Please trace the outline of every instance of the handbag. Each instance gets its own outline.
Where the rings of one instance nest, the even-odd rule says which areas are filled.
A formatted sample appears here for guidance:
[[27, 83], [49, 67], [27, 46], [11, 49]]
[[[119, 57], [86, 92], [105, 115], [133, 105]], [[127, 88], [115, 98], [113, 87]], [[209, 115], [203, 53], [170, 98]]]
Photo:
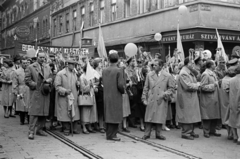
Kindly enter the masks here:
[[93, 98], [90, 94], [89, 92], [89, 94], [85, 93], [84, 95], [83, 93], [79, 95], [78, 98], [78, 105], [82, 107], [87, 106], [93, 106]]

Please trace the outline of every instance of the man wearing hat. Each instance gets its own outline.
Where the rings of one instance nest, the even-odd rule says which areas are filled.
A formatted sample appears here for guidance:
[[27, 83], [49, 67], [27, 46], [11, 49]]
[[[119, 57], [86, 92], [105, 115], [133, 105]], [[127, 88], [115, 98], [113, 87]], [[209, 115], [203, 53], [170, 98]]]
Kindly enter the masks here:
[[[57, 117], [58, 121], [61, 121], [64, 128], [64, 133], [65, 135], [69, 135], [70, 131], [70, 123], [72, 120], [73, 124], [73, 133], [79, 134], [79, 132], [77, 129], [77, 121], [80, 120], [80, 114], [77, 101], [78, 97], [77, 87], [80, 86], [80, 81], [79, 83], [75, 70], [74, 72], [74, 68], [77, 63], [76, 61], [71, 60], [67, 60], [66, 63], [67, 63], [67, 67], [57, 73], [55, 80], [56, 94], [56, 103]], [[72, 106], [69, 111], [69, 108], [68, 99], [71, 94], [74, 97], [74, 101]], [[68, 112], [72, 110], [76, 114], [74, 115], [75, 114]]]
[[52, 83], [52, 73], [50, 67], [44, 63], [46, 56], [45, 52], [40, 52], [38, 53], [37, 58], [37, 62], [35, 62], [29, 66], [27, 68], [25, 72], [25, 81], [27, 86], [29, 86], [30, 90], [29, 112], [30, 118], [29, 134], [28, 138], [32, 140], [34, 139], [34, 132], [37, 125], [38, 125], [37, 132], [36, 134], [40, 136], [47, 136], [42, 129], [45, 125], [46, 119], [49, 113], [50, 95], [50, 91]]
[[117, 66], [118, 61], [119, 57], [117, 53], [115, 52], [114, 52], [109, 55], [110, 66], [107, 68], [103, 70], [103, 82], [104, 102], [104, 111], [106, 127], [106, 139], [109, 140], [120, 141], [120, 138], [117, 138], [118, 127], [119, 123], [121, 123], [123, 119], [123, 111], [122, 98], [122, 94], [124, 94], [124, 86], [123, 71], [119, 68]]

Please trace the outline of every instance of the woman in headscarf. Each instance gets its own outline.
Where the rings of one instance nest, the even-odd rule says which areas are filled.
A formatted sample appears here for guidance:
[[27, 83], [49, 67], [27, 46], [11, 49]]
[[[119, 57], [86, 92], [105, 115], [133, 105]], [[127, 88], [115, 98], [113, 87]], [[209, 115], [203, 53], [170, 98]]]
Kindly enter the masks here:
[[87, 69], [87, 65], [86, 63], [83, 67], [83, 73], [80, 77], [80, 95], [83, 94], [87, 94], [92, 96], [93, 100], [93, 105], [91, 106], [81, 106], [80, 108], [81, 114], [81, 118], [83, 130], [82, 130], [84, 134], [95, 133], [95, 132], [92, 128], [91, 124], [95, 123], [98, 121], [97, 112], [95, 97], [94, 90], [94, 86], [93, 81], [87, 79], [86, 73]]

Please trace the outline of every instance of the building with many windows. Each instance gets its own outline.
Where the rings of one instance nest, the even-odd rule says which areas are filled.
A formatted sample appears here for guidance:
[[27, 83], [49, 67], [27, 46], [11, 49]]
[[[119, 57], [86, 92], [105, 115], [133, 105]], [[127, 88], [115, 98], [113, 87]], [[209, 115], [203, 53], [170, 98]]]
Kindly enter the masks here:
[[[3, 0], [0, 8], [2, 15], [2, 21], [1, 36], [2, 40], [1, 45], [1, 52], [4, 54], [16, 55], [17, 54], [24, 54], [25, 52], [21, 50], [21, 43], [42, 45], [40, 44], [50, 45], [50, 0]], [[20, 37], [16, 35], [16, 29], [20, 27], [23, 29], [22, 25], [25, 26], [25, 30], [26, 36]]]
[[[61, 45], [78, 47], [80, 38], [80, 28], [83, 21], [84, 23], [83, 36], [88, 37], [93, 39], [93, 45], [97, 48], [98, 38], [98, 24], [101, 23], [104, 39], [107, 50], [114, 49], [118, 50], [121, 56], [124, 56], [124, 47], [127, 43], [132, 42], [142, 47], [153, 54], [160, 51], [164, 56], [170, 49], [171, 54], [176, 47], [177, 24], [179, 20], [180, 31], [185, 54], [187, 55], [190, 47], [196, 49], [200, 48], [207, 49], [214, 53], [217, 47], [216, 30], [217, 27], [226, 51], [230, 55], [234, 46], [239, 45], [240, 41], [240, 0], [55, 0], [51, 6], [52, 28], [52, 38], [51, 39], [52, 45], [61, 46]], [[188, 10], [184, 15], [180, 15], [178, 9], [181, 4], [185, 4]], [[158, 42], [154, 40], [154, 34], [159, 32], [162, 36], [162, 40]]]

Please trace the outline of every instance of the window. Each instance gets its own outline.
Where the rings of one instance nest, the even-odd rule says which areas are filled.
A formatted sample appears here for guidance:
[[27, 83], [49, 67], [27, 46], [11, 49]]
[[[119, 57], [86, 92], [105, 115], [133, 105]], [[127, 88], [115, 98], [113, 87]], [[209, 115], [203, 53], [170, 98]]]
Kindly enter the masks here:
[[138, 7], [139, 5], [138, 9], [139, 7], [138, 11], [139, 9], [139, 14], [142, 14], [144, 9], [144, 4], [143, 0], [138, 0]]
[[67, 13], [65, 17], [66, 23], [66, 33], [70, 32], [69, 31], [69, 13]]
[[37, 22], [37, 37], [40, 37], [40, 24], [41, 23]]
[[46, 23], [45, 25], [45, 18], [43, 21], [43, 25], [42, 29], [43, 27], [42, 31], [42, 35], [45, 36], [45, 29], [46, 31], [45, 27]]
[[54, 19], [54, 25], [53, 32], [53, 36], [57, 36], [57, 19]]
[[149, 10], [149, 0], [144, 0], [144, 4], [143, 2], [144, 8], [144, 13], [148, 12]]
[[93, 26], [94, 20], [94, 5], [92, 1], [90, 4], [90, 21], [89, 25], [92, 26]]
[[76, 25], [77, 15], [77, 11], [75, 9], [73, 12], [73, 31], [76, 31], [77, 29]]
[[112, 0], [111, 11], [111, 17], [112, 21], [115, 21], [116, 19], [116, 0]]
[[124, 17], [129, 17], [130, 15], [130, 0], [125, 0], [124, 3]]
[[25, 6], [25, 10], [27, 13], [27, 7], [28, 9], [27, 3], [26, 1]]
[[100, 23], [104, 23], [105, 19], [104, 8], [105, 7], [104, 0], [100, 0]]
[[63, 20], [62, 16], [59, 16], [59, 33], [62, 33], [63, 29]]
[[161, 1], [163, 0], [157, 0], [157, 9], [162, 9], [162, 4]]
[[85, 7], [81, 7], [81, 21], [83, 22], [84, 21], [85, 11]]
[[184, 3], [183, 0], [179, 0], [179, 4], [180, 4]]
[[49, 35], [49, 28], [48, 23], [48, 19], [45, 20], [46, 30], [46, 35]]

